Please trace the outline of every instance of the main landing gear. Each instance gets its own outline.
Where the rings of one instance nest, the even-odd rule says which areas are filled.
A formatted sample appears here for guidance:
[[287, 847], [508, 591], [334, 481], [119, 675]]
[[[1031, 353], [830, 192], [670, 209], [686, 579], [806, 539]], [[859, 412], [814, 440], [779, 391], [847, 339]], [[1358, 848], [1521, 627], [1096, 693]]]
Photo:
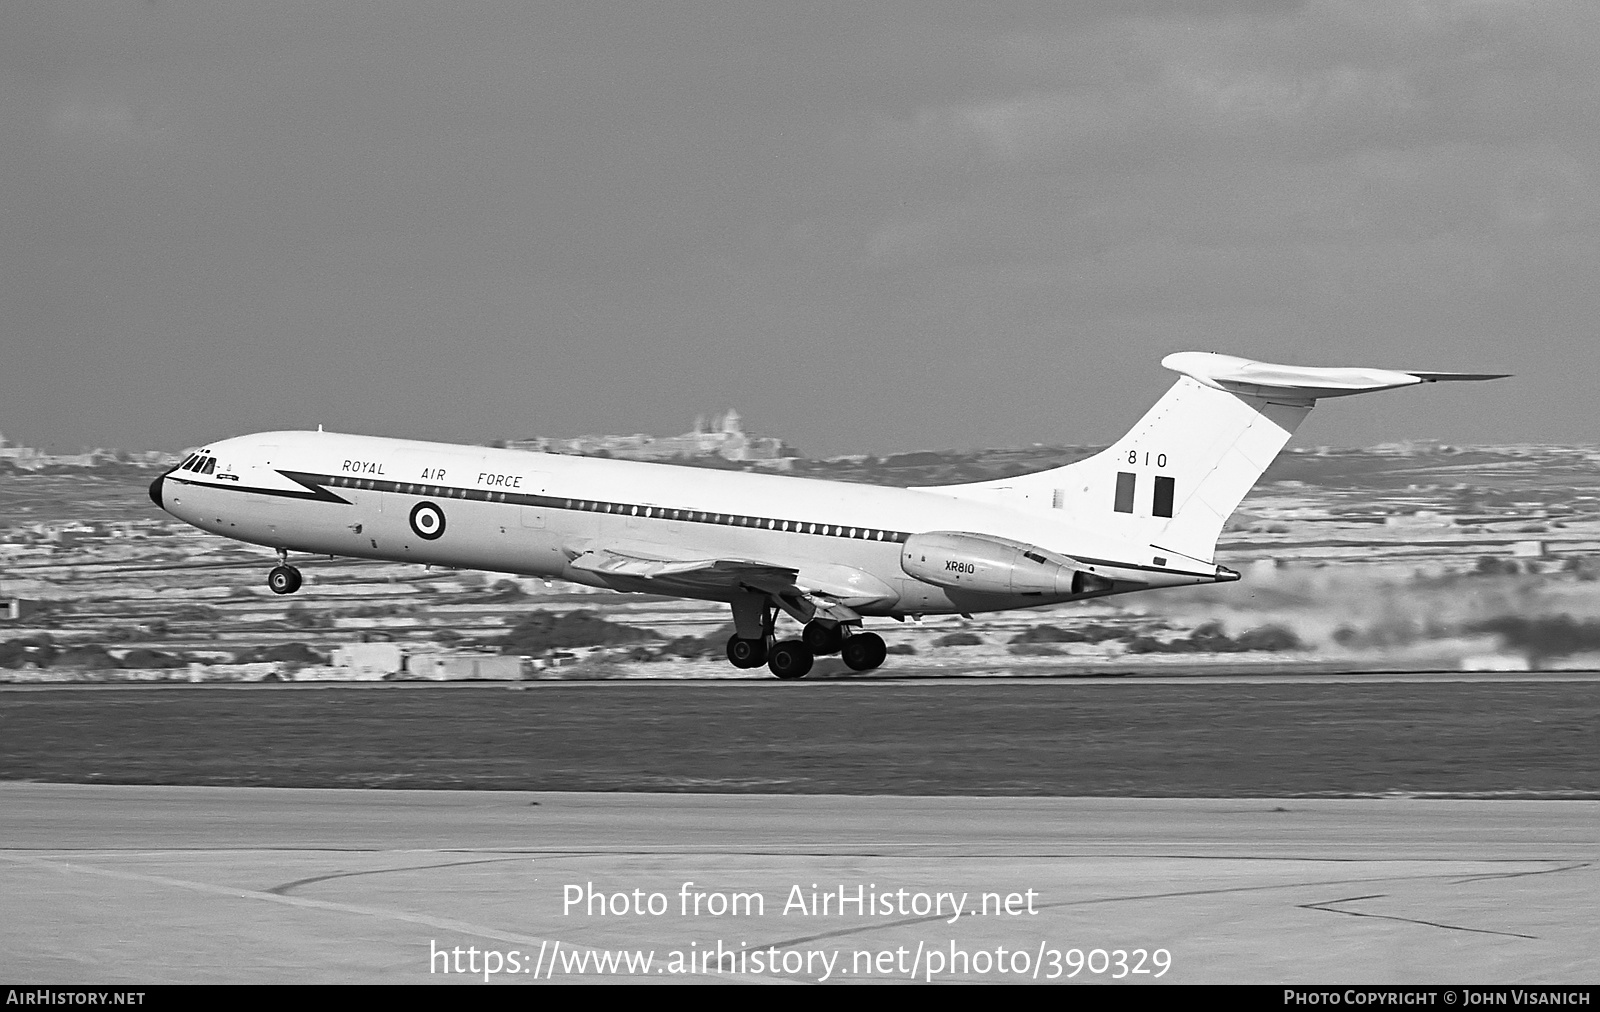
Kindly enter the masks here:
[[837, 653], [848, 667], [857, 671], [871, 670], [883, 664], [887, 653], [884, 641], [876, 634], [857, 631], [851, 635], [843, 624], [814, 621], [807, 624], [800, 639], [775, 641], [775, 610], [766, 605], [761, 612], [761, 635], [756, 637], [732, 636], [727, 643], [727, 657], [736, 668], [751, 669], [766, 663], [773, 675], [782, 680], [793, 680], [805, 677], [813, 666], [815, 657]]
[[882, 665], [887, 655], [886, 644], [880, 636], [872, 633], [859, 633], [845, 640], [841, 649], [841, 658], [847, 666], [854, 670], [861, 671], [873, 669]]
[[881, 666], [887, 655], [886, 645], [880, 636], [857, 629], [853, 633], [843, 624], [814, 621], [807, 624], [803, 632], [801, 642], [815, 655], [839, 654], [846, 665], [853, 670], [860, 671], [870, 670]]
[[287, 563], [287, 549], [278, 549], [279, 565], [270, 570], [267, 580], [267, 585], [272, 592], [279, 595], [294, 594], [302, 585], [302, 576], [299, 570]]
[[736, 635], [727, 642], [727, 657], [734, 666], [743, 669], [754, 668], [767, 662], [767, 652], [765, 640], [761, 638], [742, 638]]

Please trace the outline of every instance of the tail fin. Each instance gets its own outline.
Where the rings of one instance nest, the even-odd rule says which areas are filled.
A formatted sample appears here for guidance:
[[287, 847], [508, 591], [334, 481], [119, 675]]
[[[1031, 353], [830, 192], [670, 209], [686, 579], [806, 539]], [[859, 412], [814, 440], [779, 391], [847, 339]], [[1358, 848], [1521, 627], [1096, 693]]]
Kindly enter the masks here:
[[988, 495], [1030, 507], [1058, 511], [1060, 519], [1204, 563], [1213, 563], [1215, 545], [1224, 523], [1319, 399], [1447, 380], [1484, 380], [1502, 375], [1283, 366], [1210, 353], [1187, 352], [1168, 355], [1161, 364], [1183, 375], [1122, 439], [1097, 455], [1063, 467], [1009, 479], [935, 489], [956, 496]]

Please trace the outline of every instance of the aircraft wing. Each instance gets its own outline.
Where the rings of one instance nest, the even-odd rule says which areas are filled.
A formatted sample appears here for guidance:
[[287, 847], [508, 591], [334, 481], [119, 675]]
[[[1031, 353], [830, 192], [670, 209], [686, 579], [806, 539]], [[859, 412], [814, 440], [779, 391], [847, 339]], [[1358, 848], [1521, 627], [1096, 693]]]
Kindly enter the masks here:
[[590, 548], [582, 551], [570, 560], [569, 565], [574, 569], [604, 576], [666, 581], [676, 584], [691, 584], [709, 588], [724, 587], [732, 589], [755, 580], [763, 584], [792, 583], [799, 572], [795, 569], [746, 560], [702, 558], [692, 559], [672, 559], [611, 549]]
[[750, 591], [765, 594], [803, 623], [819, 617], [837, 621], [858, 621], [860, 616], [852, 607], [891, 596], [894, 592], [875, 578], [854, 568], [832, 565], [799, 568], [747, 559], [677, 558], [611, 548], [590, 547], [579, 550], [567, 563], [571, 569], [600, 577], [605, 583], [619, 589], [671, 594], [683, 591]]

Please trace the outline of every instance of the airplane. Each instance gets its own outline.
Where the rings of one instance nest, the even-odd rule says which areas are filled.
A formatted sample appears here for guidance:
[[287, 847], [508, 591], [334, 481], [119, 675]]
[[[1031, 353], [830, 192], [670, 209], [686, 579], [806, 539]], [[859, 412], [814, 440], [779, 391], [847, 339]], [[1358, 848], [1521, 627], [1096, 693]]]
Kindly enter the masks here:
[[[1446, 381], [1490, 380], [1509, 375], [1287, 366], [1208, 352], [1179, 352], [1162, 359], [1179, 379], [1125, 436], [1104, 451], [1072, 464], [1008, 478], [964, 484], [902, 488], [316, 431], [278, 431], [229, 438], [203, 447], [150, 483], [156, 506], [206, 532], [275, 549], [279, 560], [266, 579], [274, 594], [293, 594], [303, 583], [289, 551], [558, 578], [598, 588], [717, 601], [730, 605], [735, 631], [725, 650], [734, 667], [767, 666], [778, 679], [804, 678], [817, 656], [836, 654], [855, 672], [876, 669], [887, 659], [884, 639], [863, 629], [864, 619], [1002, 611], [1164, 588], [1237, 581], [1240, 574], [1214, 561], [1215, 544], [1226, 520], [1319, 399]], [[800, 637], [778, 639], [780, 613], [802, 625]]]

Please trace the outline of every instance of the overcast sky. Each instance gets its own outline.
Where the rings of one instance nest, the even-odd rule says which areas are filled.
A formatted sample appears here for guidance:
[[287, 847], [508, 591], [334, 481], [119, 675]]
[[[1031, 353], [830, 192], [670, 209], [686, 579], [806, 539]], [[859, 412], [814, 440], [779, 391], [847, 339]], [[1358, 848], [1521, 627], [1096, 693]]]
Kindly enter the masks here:
[[1498, 384], [1412, 389], [1322, 405], [1296, 442], [1347, 446], [1414, 437], [1463, 442], [1595, 442], [1600, 361], [1600, 4], [1515, 2], [894, 4], [197, 4], [153, 2], [0, 4], [0, 432], [35, 445], [175, 448], [260, 429], [301, 427], [465, 441], [592, 432], [683, 432], [697, 414], [735, 405], [753, 430], [784, 437], [811, 455], [1055, 442], [1108, 442], [1124, 431], [1173, 379], [1157, 363], [1172, 350], [1212, 350], [1290, 363], [1516, 372]]

